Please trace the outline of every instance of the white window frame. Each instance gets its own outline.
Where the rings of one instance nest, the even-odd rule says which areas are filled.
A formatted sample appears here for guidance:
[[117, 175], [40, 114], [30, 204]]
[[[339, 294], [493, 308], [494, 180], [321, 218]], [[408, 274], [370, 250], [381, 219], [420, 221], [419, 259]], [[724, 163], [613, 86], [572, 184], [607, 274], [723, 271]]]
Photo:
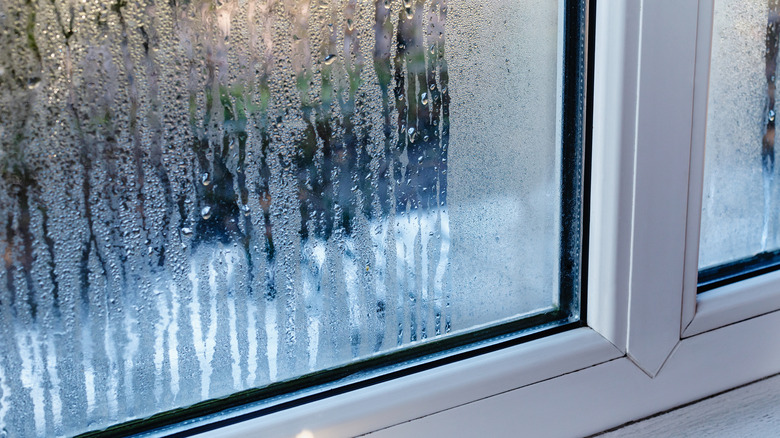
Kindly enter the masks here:
[[599, 0], [597, 5], [594, 77], [592, 163], [587, 316], [587, 326], [256, 418], [208, 432], [209, 436], [230, 437], [257, 436], [442, 436], [514, 436], [526, 430], [534, 436], [586, 436], [780, 372], [780, 272], [774, 272], [696, 295], [696, 280], [713, 0]]

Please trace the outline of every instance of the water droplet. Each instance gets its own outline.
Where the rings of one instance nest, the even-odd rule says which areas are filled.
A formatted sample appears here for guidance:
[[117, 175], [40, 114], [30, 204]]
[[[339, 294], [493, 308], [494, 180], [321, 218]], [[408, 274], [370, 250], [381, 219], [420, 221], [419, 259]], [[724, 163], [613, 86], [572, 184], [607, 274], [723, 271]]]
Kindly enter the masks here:
[[432, 44], [430, 47], [430, 53], [433, 54], [435, 53], [435, 45]]
[[201, 209], [201, 216], [202, 216], [204, 220], [208, 220], [211, 216], [211, 208], [210, 206], [206, 206]]
[[433, 91], [436, 89], [436, 84], [431, 84], [429, 87], [430, 90]]
[[419, 156], [418, 159], [418, 163], [421, 164], [422, 164], [423, 160], [423, 156]]
[[334, 54], [330, 54], [325, 57], [324, 62], [325, 65], [330, 65], [334, 63], [336, 59], [336, 55]]
[[201, 177], [201, 181], [204, 186], [208, 186], [210, 183], [210, 176], [208, 172], [204, 172]]
[[405, 10], [407, 19], [413, 19], [414, 15], [414, 13], [413, 11], [410, 7], [406, 7]]
[[245, 204], [241, 206], [241, 210], [245, 213], [244, 214], [248, 216], [250, 213], [250, 207], [247, 205]]
[[350, 32], [353, 31], [354, 27], [353, 19], [349, 18], [347, 20], [347, 27]]
[[427, 105], [428, 103], [428, 94], [426, 93], [422, 93], [421, 96], [421, 101], [423, 105]]
[[770, 122], [774, 122], [775, 118], [776, 115], [774, 110], [772, 109], [770, 109], [769, 112], [768, 117], [769, 115], [769, 120]]
[[192, 228], [188, 227], [183, 227], [181, 230], [181, 231], [184, 235], [188, 235], [188, 236], [192, 234], [193, 232]]
[[414, 127], [410, 127], [407, 131], [409, 139], [410, 142], [413, 143], [415, 142], [417, 135], [417, 133]]
[[28, 80], [27, 88], [31, 90], [37, 88], [41, 81], [41, 78], [37, 77], [33, 77]]

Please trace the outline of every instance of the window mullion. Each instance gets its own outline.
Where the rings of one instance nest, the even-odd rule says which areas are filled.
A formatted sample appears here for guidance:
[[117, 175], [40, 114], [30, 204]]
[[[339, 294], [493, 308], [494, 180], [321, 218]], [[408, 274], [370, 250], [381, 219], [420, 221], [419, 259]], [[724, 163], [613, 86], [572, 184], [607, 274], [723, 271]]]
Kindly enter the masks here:
[[714, 0], [700, 0], [696, 48], [696, 62], [694, 84], [694, 106], [691, 145], [688, 209], [688, 217], [686, 235], [686, 249], [684, 275], [682, 324], [681, 329], [685, 329], [693, 320], [696, 309], [696, 303], [698, 268], [699, 239], [701, 220], [704, 162], [708, 92], [712, 36]]
[[691, 134], [694, 90], [693, 85], [697, 31], [698, 1], [681, 1], [643, 1], [640, 25], [640, 50], [636, 128], [635, 183], [629, 311], [628, 354], [648, 375], [655, 376], [680, 338], [679, 328], [682, 306], [683, 267], [685, 250]]
[[591, 156], [590, 218], [588, 248], [588, 299], [587, 324], [625, 352], [628, 321], [628, 287], [630, 268], [631, 219], [633, 200], [633, 174], [634, 148], [622, 147], [635, 139], [636, 81], [636, 67], [638, 60], [638, 34], [630, 30], [639, 26], [639, 3], [622, 0], [599, 1], [596, 12], [594, 66], [593, 81], [593, 125]]

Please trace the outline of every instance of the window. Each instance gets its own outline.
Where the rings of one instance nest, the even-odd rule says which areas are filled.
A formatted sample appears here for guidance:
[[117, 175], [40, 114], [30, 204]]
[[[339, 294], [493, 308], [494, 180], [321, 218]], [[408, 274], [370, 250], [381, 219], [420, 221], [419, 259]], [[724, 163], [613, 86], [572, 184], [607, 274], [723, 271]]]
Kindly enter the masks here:
[[776, 335], [780, 322], [780, 275], [774, 271], [697, 294], [707, 106], [715, 0], [603, 0], [589, 3], [588, 16], [593, 87], [592, 134], [588, 263], [587, 327], [582, 327], [406, 375], [264, 415], [251, 407], [227, 412], [221, 417], [167, 431], [184, 435], [205, 431], [211, 436], [343, 436], [514, 435], [525, 430], [556, 436], [585, 436], [773, 374], [780, 372], [780, 338]]
[[294, 435], [307, 428], [316, 436], [355, 435], [370, 432], [372, 437], [422, 435], [515, 435], [521, 430], [556, 436], [585, 436], [779, 372], [777, 327], [780, 323], [777, 273], [766, 274], [697, 294], [698, 258], [713, 2], [709, 0], [684, 2], [603, 0], [590, 5], [595, 31], [592, 167], [588, 260], [588, 327], [564, 333], [380, 385], [291, 410], [282, 415], [248, 420], [222, 429], [220, 436], [238, 436], [251, 430]]
[[775, 102], [778, 30], [776, 5], [772, 2], [722, 2], [715, 3], [711, 68], [709, 87], [702, 223], [699, 263], [701, 271], [699, 278], [700, 290], [707, 290], [732, 281], [772, 270], [777, 264], [777, 235], [775, 167]]
[[355, 384], [348, 376], [373, 370], [402, 361], [431, 362], [433, 353], [475, 355], [473, 344], [496, 350], [496, 342], [579, 324], [580, 308], [584, 69], [584, 2], [576, 1], [526, 3], [457, 1], [206, 1], [191, 2], [91, 1], [77, 4], [13, 2], [3, 6], [2, 117], [0, 239], [4, 256], [0, 274], [2, 425], [9, 433], [35, 436], [75, 434], [123, 423], [106, 433], [134, 433], [298, 391], [305, 397], [328, 383]]

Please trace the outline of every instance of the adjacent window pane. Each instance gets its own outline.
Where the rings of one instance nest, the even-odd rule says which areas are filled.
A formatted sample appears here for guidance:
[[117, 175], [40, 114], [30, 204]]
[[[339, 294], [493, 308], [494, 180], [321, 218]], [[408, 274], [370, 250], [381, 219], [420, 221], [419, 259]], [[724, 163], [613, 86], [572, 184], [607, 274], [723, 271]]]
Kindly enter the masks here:
[[780, 188], [775, 160], [775, 115], [777, 108], [778, 37], [780, 18], [780, 7], [776, 0], [716, 0], [715, 5], [706, 142], [703, 206], [701, 228], [699, 267], [703, 269], [753, 257], [767, 258], [780, 247]]
[[[7, 0], [0, 3], [0, 279], [0, 428], [13, 436], [45, 436], [78, 433], [323, 370], [454, 335], [536, 315], [576, 320], [573, 284], [561, 289], [562, 278], [578, 278], [579, 207], [579, 141], [567, 141], [568, 155], [562, 151], [562, 6], [555, 1], [387, 0], [68, 1], [34, 2]], [[560, 169], [572, 169], [568, 185]]]

